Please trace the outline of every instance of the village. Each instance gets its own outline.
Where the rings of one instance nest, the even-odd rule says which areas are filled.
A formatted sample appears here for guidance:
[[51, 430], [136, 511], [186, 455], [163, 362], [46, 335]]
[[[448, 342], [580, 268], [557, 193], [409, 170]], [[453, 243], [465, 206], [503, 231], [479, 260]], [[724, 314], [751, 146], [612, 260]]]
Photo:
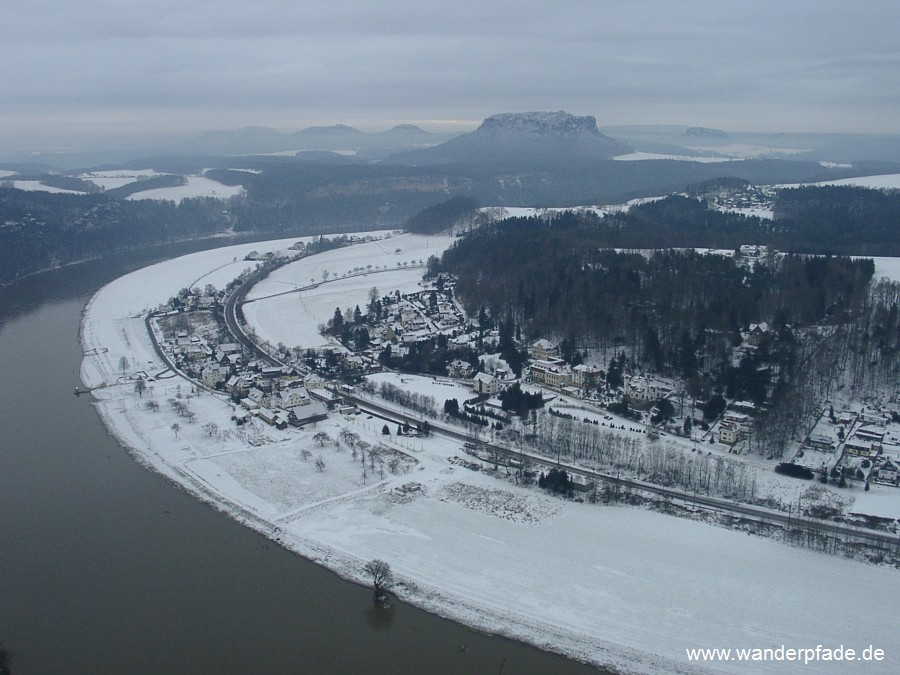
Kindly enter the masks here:
[[[89, 306], [83, 332], [86, 356], [82, 379], [94, 391], [100, 413], [139, 460], [278, 543], [363, 584], [366, 560], [388, 560], [400, 580], [399, 597], [495, 631], [500, 616], [524, 617], [508, 633], [530, 639], [556, 631], [554, 640], [598, 663], [596, 641], [580, 644], [578, 636], [606, 627], [655, 632], [672, 621], [656, 612], [635, 613], [639, 607], [689, 607], [705, 625], [726, 626], [724, 606], [707, 580], [725, 575], [727, 588], [744, 588], [764, 602], [766, 618], [779, 605], [777, 631], [801, 631], [818, 639], [846, 639], [845, 627], [831, 629], [846, 579], [872, 584], [891, 571], [879, 562], [888, 549], [861, 545], [860, 537], [897, 539], [890, 526], [863, 530], [863, 522], [832, 518], [819, 510], [839, 497], [845, 506], [874, 494], [892, 508], [894, 487], [873, 483], [869, 493], [858, 480], [847, 488], [781, 475], [741, 437], [731, 446], [719, 439], [725, 416], [742, 414], [730, 400], [712, 422], [682, 393], [679, 380], [619, 367], [599, 354], [588, 354], [579, 365], [564, 357], [566, 344], [511, 337], [515, 354], [530, 352], [524, 361], [499, 357], [509, 339], [509, 329], [460, 313], [454, 337], [450, 317], [456, 298], [452, 279], [421, 281], [421, 271], [388, 272], [333, 282], [334, 270], [353, 269], [349, 247], [278, 268], [268, 286], [247, 299], [243, 329], [269, 353], [265, 357], [224, 328], [223, 314], [233, 296], [206, 285], [225, 286], [245, 268], [246, 246], [141, 270], [105, 288]], [[258, 306], [278, 300], [283, 324], [291, 311], [324, 330], [292, 341], [290, 333], [268, 330]], [[433, 304], [444, 309], [443, 336], [403, 341], [409, 325], [439, 326]], [[390, 290], [380, 294], [382, 322], [355, 323], [355, 304], [367, 318], [374, 285]], [[857, 640], [886, 640], [888, 622], [879, 619], [855, 628]], [[399, 236], [387, 246], [383, 260], [410, 257], [414, 242]], [[570, 486], [550, 475], [559, 467], [597, 482]], [[427, 365], [418, 375], [392, 368], [394, 357]], [[851, 530], [848, 543], [825, 549], [815, 543], [844, 537], [828, 528]], [[540, 581], [544, 570], [555, 569], [569, 583], [549, 586]], [[541, 380], [539, 360], [552, 365], [559, 379], [555, 385]], [[307, 290], [307, 281], [328, 266], [330, 281]], [[442, 411], [453, 399], [472, 421]], [[289, 249], [291, 240], [255, 247], [262, 252]], [[663, 653], [674, 658], [683, 650], [681, 634]], [[654, 424], [651, 418], [667, 411], [661, 395], [678, 414]], [[798, 602], [815, 603], [808, 619], [798, 619]], [[601, 380], [578, 392], [579, 372]], [[834, 417], [839, 425], [843, 410], [863, 411], [835, 400]], [[417, 421], [433, 422], [434, 434], [420, 436]], [[356, 334], [368, 331], [371, 344], [357, 350]], [[328, 322], [340, 305], [341, 335]], [[888, 453], [893, 422], [886, 422], [883, 449]], [[529, 465], [545, 479], [523, 480]], [[677, 622], [689, 640], [694, 622]], [[467, 562], [475, 555], [480, 562], [478, 575]], [[620, 408], [627, 388], [635, 402]], [[164, 279], [165, 295], [148, 280]], [[303, 411], [328, 415], [315, 422]], [[697, 420], [686, 433], [683, 418]], [[608, 617], [609, 606], [624, 610]]]
[[[222, 316], [227, 294], [214, 288], [186, 289], [158, 310], [151, 322], [160, 347], [173, 367], [205, 389], [227, 396], [235, 405], [235, 424], [242, 424], [251, 417], [276, 428], [301, 427], [323, 421], [329, 414], [350, 415], [357, 409], [347, 392], [385, 395], [373, 384], [372, 375], [393, 371], [426, 374], [435, 382], [456, 385], [447, 399], [413, 395], [426, 403], [413, 406], [420, 415], [462, 425], [475, 434], [489, 429], [493, 437], [512, 439], [536, 413], [568, 418], [657, 441], [662, 436], [679, 442], [686, 453], [701, 450], [713, 456], [746, 456], [757, 470], [766, 468], [750, 456], [756, 404], [749, 401], [721, 399], [719, 406], [700, 405], [688, 394], [686, 384], [676, 378], [630, 370], [623, 355], [598, 363], [579, 358], [574, 366], [562, 357], [560, 344], [543, 338], [527, 344], [484, 316], [468, 317], [455, 297], [455, 281], [450, 275], [441, 274], [422, 281], [415, 292], [370, 290], [368, 307], [336, 308], [332, 319], [322, 327], [330, 346], [316, 349], [267, 345], [268, 358], [253, 356], [227, 329]], [[900, 435], [896, 403], [884, 401], [837, 411], [828, 403], [819, 421], [796, 445], [795, 455], [786, 464], [810, 472], [789, 475], [868, 490], [870, 484], [900, 485]], [[735, 359], [757, 347], [771, 329], [765, 323], [748, 326], [735, 350]], [[769, 250], [742, 246], [741, 264], [752, 266], [773, 256]], [[470, 394], [455, 398], [462, 389]]]

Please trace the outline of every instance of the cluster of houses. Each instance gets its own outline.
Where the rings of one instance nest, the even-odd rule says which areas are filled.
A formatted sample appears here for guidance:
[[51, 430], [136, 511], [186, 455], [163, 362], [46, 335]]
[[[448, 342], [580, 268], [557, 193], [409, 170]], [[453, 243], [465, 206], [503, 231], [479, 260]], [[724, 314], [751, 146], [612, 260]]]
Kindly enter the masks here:
[[[890, 417], [881, 411], [864, 411], [860, 413], [844, 412], [837, 413], [834, 428], [847, 429], [832, 437], [821, 433], [811, 433], [804, 447], [835, 453], [839, 458], [835, 465], [849, 465], [855, 470], [861, 466], [867, 480], [888, 485], [900, 486], [900, 434], [896, 439], [888, 433]], [[605, 373], [596, 365], [571, 366], [559, 356], [559, 346], [545, 338], [532, 344], [529, 350], [531, 360], [524, 373], [527, 380], [576, 398], [582, 397], [588, 387], [601, 381]], [[732, 447], [748, 439], [757, 407], [752, 401], [731, 401], [714, 429], [718, 442]], [[651, 375], [625, 375], [622, 393], [632, 407], [647, 409], [655, 402], [672, 396], [676, 386], [671, 380]], [[499, 368], [490, 373], [474, 372], [470, 364], [455, 360], [447, 369], [452, 377], [469, 378], [475, 394], [496, 396], [515, 380], [507, 370]], [[746, 342], [755, 347], [771, 330], [765, 323], [751, 325], [746, 334]]]
[[[546, 339], [539, 339], [528, 348], [530, 360], [523, 372], [524, 380], [575, 398], [593, 397], [597, 387], [605, 382], [605, 371], [596, 364], [571, 365], [561, 357], [558, 344]], [[649, 410], [655, 402], [672, 395], [676, 385], [670, 380], [655, 375], [625, 375], [623, 388], [611, 393], [614, 399], [623, 394], [631, 406], [638, 409]], [[469, 378], [475, 394], [493, 396], [497, 395], [516, 380], [509, 370], [503, 367], [490, 368], [491, 372], [474, 372], [469, 364], [456, 360], [447, 367], [451, 377]]]
[[240, 344], [231, 342], [216, 342], [182, 331], [173, 338], [161, 340], [159, 345], [176, 367], [206, 388], [226, 393], [249, 414], [272, 426], [285, 429], [288, 425], [301, 426], [327, 418], [327, 404], [334, 402], [333, 396], [324, 388], [324, 382], [316, 381], [316, 387], [307, 388], [305, 373], [301, 367], [289, 366], [273, 366], [261, 361], [247, 358]]
[[571, 366], [556, 355], [558, 348], [555, 344], [545, 340], [540, 340], [529, 350], [532, 360], [527, 372], [527, 377], [533, 382], [559, 390], [568, 395], [576, 397], [582, 397], [586, 395], [588, 389], [600, 382], [604, 372], [599, 366], [594, 365], [582, 364]]
[[777, 259], [778, 251], [770, 246], [762, 245], [741, 245], [736, 253], [735, 258], [737, 264], [751, 272], [758, 265], [770, 265]]
[[831, 463], [835, 469], [849, 469], [857, 475], [861, 474], [867, 482], [900, 486], [900, 438], [892, 431], [897, 428], [889, 416], [880, 410], [864, 409], [860, 412], [844, 411], [830, 411], [824, 415], [801, 447], [802, 451], [816, 451], [832, 458]]
[[217, 290], [210, 285], [203, 289], [184, 289], [167, 303], [161, 304], [156, 311], [161, 314], [166, 314], [178, 311], [188, 311], [211, 310], [220, 305], [224, 302], [224, 292]]
[[[543, 338], [534, 343], [528, 351], [532, 360], [526, 372], [530, 381], [558, 390], [562, 393], [577, 398], [584, 398], [590, 390], [603, 383], [606, 373], [602, 368], [595, 364], [580, 364], [573, 367], [560, 357], [558, 344]], [[676, 385], [670, 380], [659, 376], [640, 374], [624, 375], [624, 386], [621, 392], [632, 406], [647, 410], [654, 403], [671, 395]]]
[[706, 195], [707, 200], [718, 210], [733, 211], [741, 211], [750, 210], [759, 211], [772, 209], [777, 193], [775, 188], [768, 186], [755, 186], [747, 185], [738, 189], [731, 187], [724, 187], [712, 193]]
[[[178, 367], [209, 389], [225, 391], [251, 414], [274, 426], [301, 425], [321, 419], [327, 414], [326, 406], [337, 402], [320, 381], [314, 388], [304, 384], [311, 371], [329, 372], [322, 354], [317, 354], [313, 362], [290, 361], [293, 365], [282, 367], [247, 358], [240, 344], [223, 341], [216, 343], [182, 331], [173, 339], [161, 341], [161, 345]], [[379, 299], [376, 316], [374, 298], [368, 313], [369, 346], [356, 353], [336, 350], [329, 356], [346, 370], [364, 374], [380, 370], [379, 357], [389, 344], [393, 356], [404, 356], [418, 343], [444, 336], [449, 344], [456, 347], [469, 347], [475, 354], [489, 350], [499, 342], [498, 330], [481, 330], [468, 319], [454, 297], [454, 278], [443, 275], [423, 284], [421, 290], [405, 294], [396, 291]], [[571, 365], [561, 357], [559, 345], [547, 339], [539, 339], [528, 348], [530, 360], [523, 372], [522, 381], [536, 384], [575, 398], [595, 397], [598, 386], [605, 381], [605, 371], [595, 364]], [[477, 371], [472, 362], [456, 359], [447, 364], [448, 376], [468, 381], [476, 395], [496, 396], [517, 380], [501, 360], [482, 357]], [[655, 402], [671, 396], [675, 388], [674, 382], [658, 376], [634, 374], [625, 376], [623, 389], [609, 392], [609, 401], [623, 396], [636, 409], [649, 410]], [[221, 293], [209, 288], [205, 294], [192, 291], [159, 309], [162, 313], [190, 310], [213, 309], [224, 300]], [[747, 436], [750, 418], [737, 410], [727, 412], [718, 429], [719, 442], [732, 445]], [[766, 324], [753, 324], [748, 330], [745, 342], [751, 349], [771, 330]]]
[[274, 367], [262, 368], [255, 375], [251, 369], [240, 375], [233, 375], [226, 384], [226, 390], [231, 394], [232, 398], [240, 401], [241, 406], [264, 422], [278, 428], [285, 428], [289, 425], [297, 427], [323, 420], [327, 417], [327, 403], [334, 403], [334, 397], [326, 391], [305, 387], [296, 368], [289, 366], [280, 368]]
[[429, 340], [439, 335], [444, 335], [455, 345], [474, 343], [478, 335], [470, 330], [463, 310], [453, 298], [454, 283], [451, 277], [443, 275], [423, 286], [421, 291], [404, 294], [397, 291], [379, 299], [380, 317], [374, 316], [371, 306], [369, 314], [371, 346], [362, 353], [371, 362], [375, 363], [385, 347], [390, 345], [393, 355], [405, 356], [413, 344]]

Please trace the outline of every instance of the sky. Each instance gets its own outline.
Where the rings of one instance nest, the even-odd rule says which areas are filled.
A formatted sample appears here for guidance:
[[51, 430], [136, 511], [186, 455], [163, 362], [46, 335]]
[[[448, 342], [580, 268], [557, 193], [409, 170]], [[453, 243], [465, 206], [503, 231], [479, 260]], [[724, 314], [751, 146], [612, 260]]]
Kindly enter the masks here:
[[491, 113], [555, 110], [596, 117], [599, 126], [634, 124], [677, 124], [740, 131], [787, 131], [900, 133], [900, 4], [883, 0], [715, 0], [477, 0], [327, 0], [164, 0], [119, 2], [115, 0], [11, 0], [4, 3], [0, 33], [0, 151], [80, 148], [141, 135], [184, 134], [261, 125], [289, 133], [312, 125], [348, 124], [366, 131], [378, 131], [411, 122], [431, 131], [469, 131]]

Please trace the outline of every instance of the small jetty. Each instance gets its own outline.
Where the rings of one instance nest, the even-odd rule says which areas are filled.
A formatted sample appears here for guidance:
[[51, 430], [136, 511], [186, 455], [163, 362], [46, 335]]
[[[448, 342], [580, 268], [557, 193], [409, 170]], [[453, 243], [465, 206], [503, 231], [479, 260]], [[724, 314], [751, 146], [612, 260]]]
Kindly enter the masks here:
[[76, 397], [85, 394], [90, 394], [93, 390], [104, 388], [108, 385], [105, 382], [95, 387], [87, 388], [83, 387], [75, 386], [74, 390], [74, 394]]
[[84, 352], [84, 356], [95, 356], [101, 354], [107, 353], [109, 348], [103, 347], [99, 347], [97, 348], [93, 348], [88, 350]]

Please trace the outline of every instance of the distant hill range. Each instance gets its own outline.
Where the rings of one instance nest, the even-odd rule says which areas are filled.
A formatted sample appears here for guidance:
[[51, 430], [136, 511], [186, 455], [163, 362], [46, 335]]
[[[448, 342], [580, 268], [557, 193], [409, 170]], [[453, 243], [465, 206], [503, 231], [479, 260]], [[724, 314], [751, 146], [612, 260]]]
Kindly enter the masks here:
[[488, 117], [474, 132], [455, 137], [440, 145], [425, 149], [392, 155], [390, 160], [394, 162], [425, 165], [457, 163], [517, 164], [532, 163], [552, 164], [576, 159], [600, 160], [631, 152], [632, 148], [625, 143], [600, 133], [594, 116], [576, 116], [563, 111], [551, 112], [504, 113]]
[[473, 132], [457, 136], [432, 133], [410, 124], [400, 125], [379, 133], [366, 133], [344, 124], [311, 127], [291, 134], [284, 134], [268, 127], [248, 127], [236, 130], [207, 132], [179, 144], [177, 151], [169, 154], [210, 156], [279, 154], [318, 159], [326, 152], [366, 161], [376, 159], [399, 164], [433, 165], [438, 164], [552, 164], [577, 160], [601, 160], [633, 151], [630, 145], [600, 133], [594, 116], [577, 116], [561, 111], [551, 112], [502, 113], [489, 117]]
[[[163, 145], [154, 146], [154, 156], [181, 157], [215, 157], [245, 155], [279, 155], [311, 161], [367, 162], [376, 160], [405, 165], [479, 164], [483, 165], [546, 166], [607, 159], [637, 150], [679, 156], [714, 156], [721, 147], [734, 146], [742, 156], [785, 157], [801, 161], [859, 162], [864, 161], [900, 162], [900, 137], [860, 135], [783, 133], [778, 134], [729, 132], [707, 127], [649, 126], [610, 127], [601, 133], [593, 116], [578, 116], [559, 111], [496, 114], [486, 118], [475, 131], [461, 135], [428, 132], [413, 124], [399, 125], [382, 132], [368, 133], [344, 124], [310, 127], [294, 133], [282, 133], [269, 127], [246, 127], [234, 130], [204, 132], [167, 148]], [[46, 157], [47, 164], [54, 164], [58, 157]], [[62, 166], [86, 166], [69, 161]]]
[[411, 124], [399, 125], [380, 133], [367, 133], [353, 127], [341, 124], [310, 127], [294, 133], [282, 133], [267, 127], [245, 127], [237, 130], [215, 131], [206, 132], [180, 143], [176, 152], [163, 154], [198, 155], [246, 155], [312, 153], [328, 152], [371, 159], [382, 157], [390, 153], [437, 145], [451, 138], [452, 134], [431, 133]]
[[869, 137], [840, 139], [802, 155], [798, 155], [799, 159], [811, 161], [856, 162], [863, 160], [890, 162], [900, 162], [900, 137]]
[[731, 141], [727, 132], [721, 130], [702, 127], [690, 127], [685, 130], [684, 135], [691, 143], [714, 142], [718, 143]]

